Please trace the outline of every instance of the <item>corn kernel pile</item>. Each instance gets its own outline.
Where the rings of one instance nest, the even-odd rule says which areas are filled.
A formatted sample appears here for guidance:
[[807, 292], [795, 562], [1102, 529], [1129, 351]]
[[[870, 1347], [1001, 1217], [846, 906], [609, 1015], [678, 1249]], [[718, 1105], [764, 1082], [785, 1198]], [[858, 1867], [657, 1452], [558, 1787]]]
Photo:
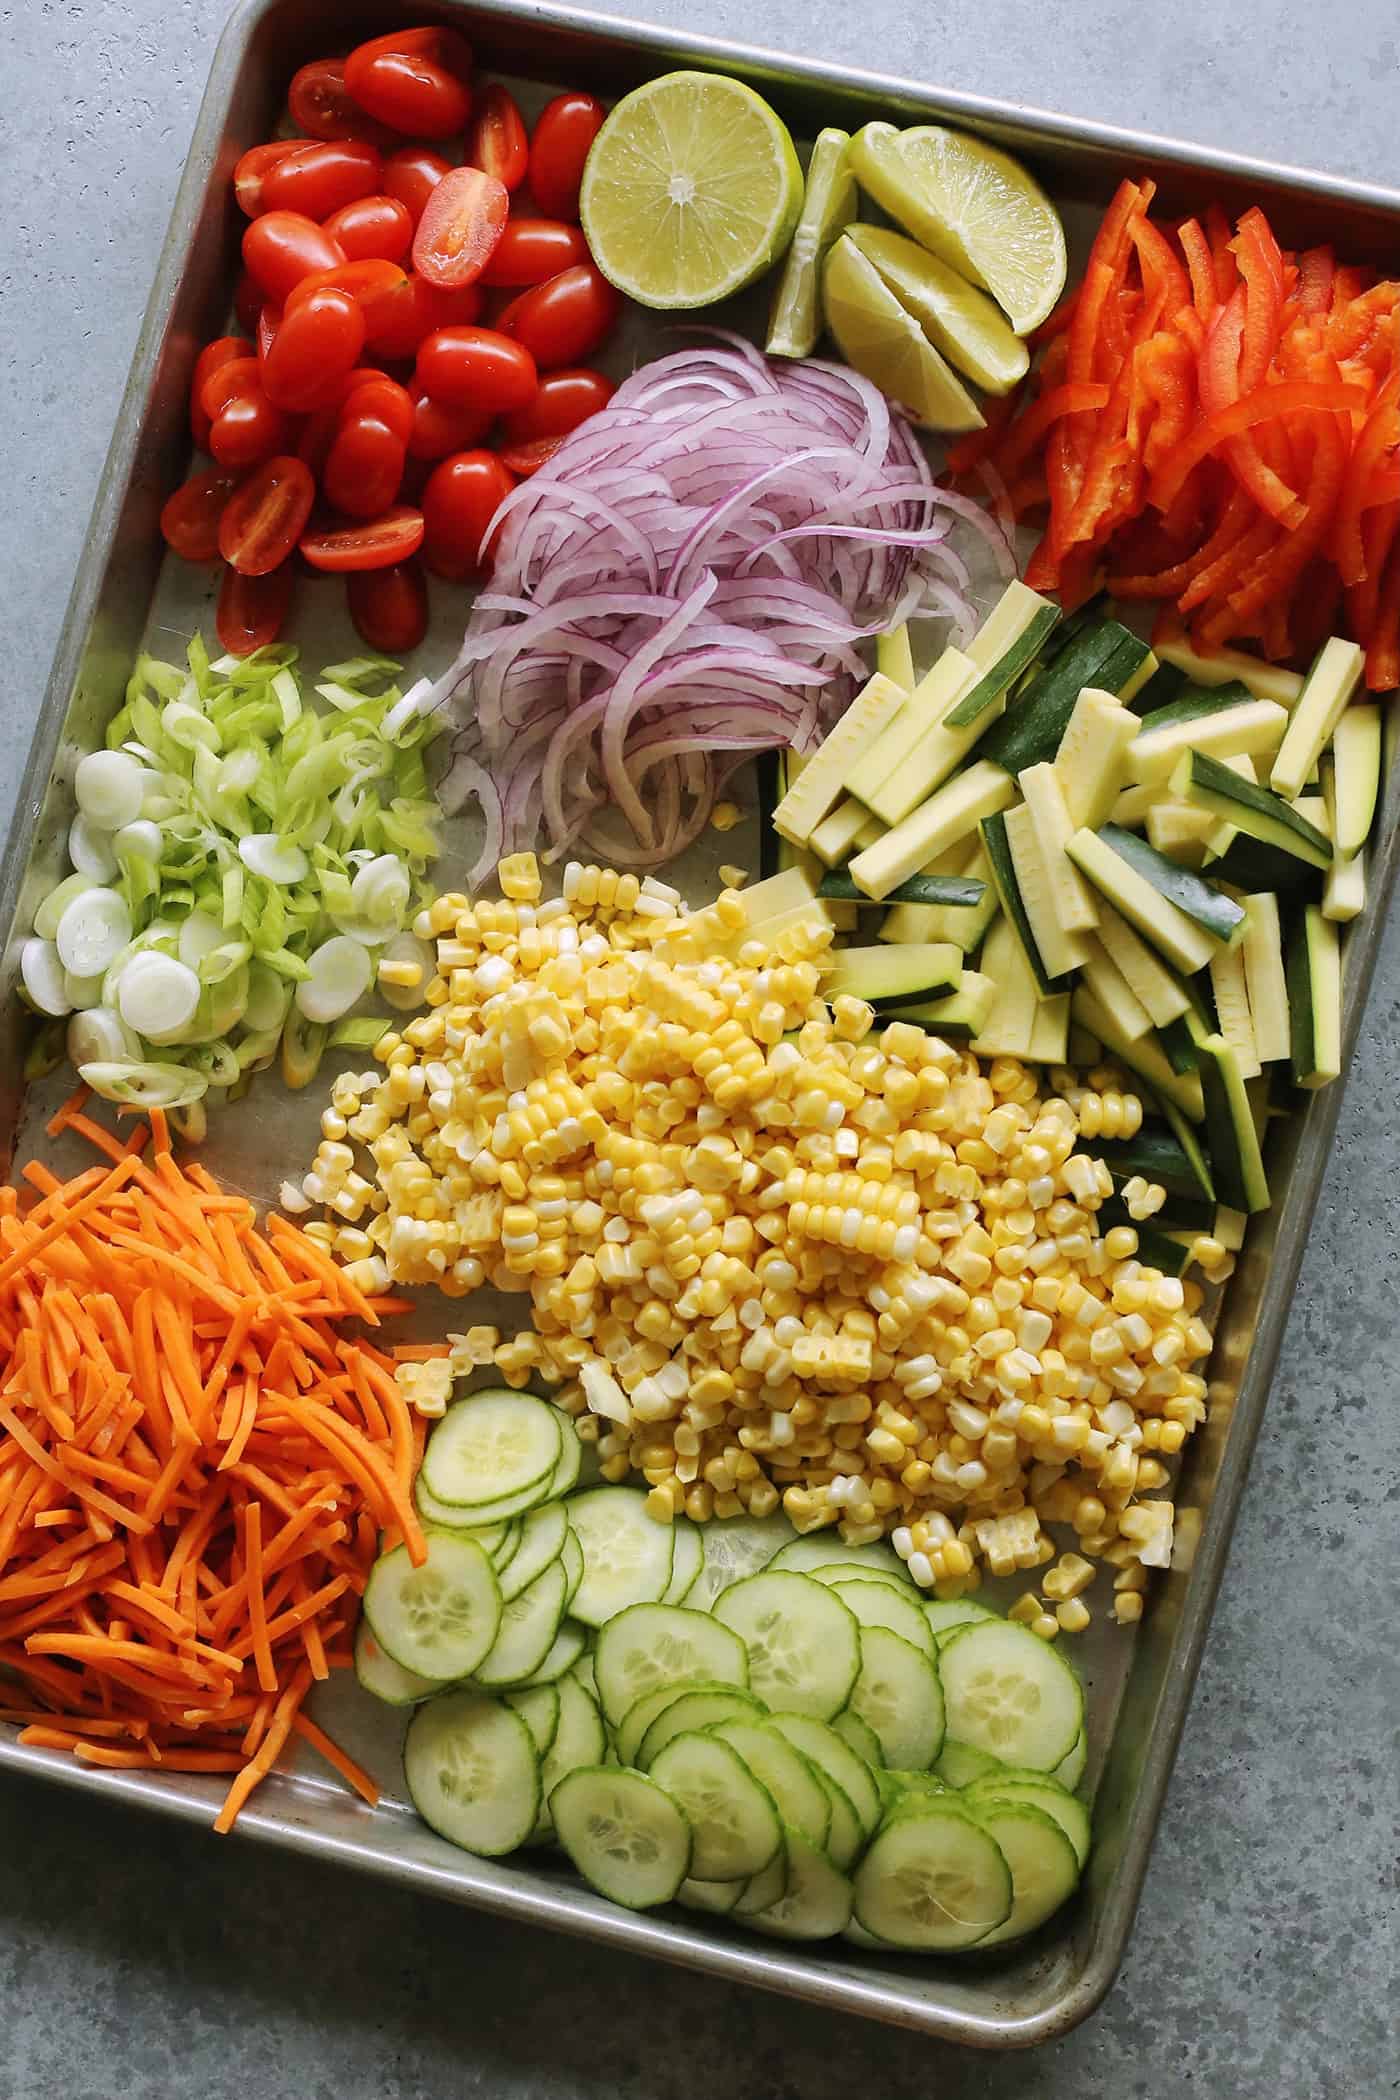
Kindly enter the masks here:
[[[385, 1069], [338, 1081], [314, 1167], [288, 1201], [329, 1207], [318, 1233], [366, 1288], [434, 1282], [455, 1298], [486, 1284], [530, 1295], [534, 1326], [505, 1341], [489, 1326], [455, 1337], [451, 1362], [405, 1368], [416, 1405], [440, 1412], [455, 1374], [492, 1362], [511, 1384], [543, 1380], [596, 1444], [606, 1479], [643, 1475], [654, 1515], [702, 1520], [784, 1510], [800, 1531], [835, 1523], [852, 1543], [890, 1533], [916, 1581], [945, 1595], [1055, 1559], [1043, 1523], [1071, 1524], [1084, 1554], [1109, 1558], [1124, 1572], [1120, 1595], [1140, 1606], [1141, 1567], [1167, 1564], [1172, 1533], [1165, 1464], [1206, 1413], [1200, 1288], [1140, 1264], [1131, 1226], [1098, 1235], [1094, 1212], [1112, 1186], [1105, 1164], [1075, 1147], [1080, 1135], [1132, 1135], [1143, 1112], [1112, 1071], [1049, 1073], [1052, 1094], [1017, 1060], [979, 1061], [907, 1022], [881, 1026], [864, 1002], [819, 997], [831, 932], [822, 912], [790, 913], [750, 931], [744, 894], [730, 889], [696, 913], [656, 879], [569, 865], [560, 898], [543, 902], [533, 855], [501, 864], [502, 902], [442, 896], [415, 929], [438, 945], [424, 1011], [375, 1048]], [[1081, 1624], [1079, 1557], [1044, 1578], [1050, 1631]]]

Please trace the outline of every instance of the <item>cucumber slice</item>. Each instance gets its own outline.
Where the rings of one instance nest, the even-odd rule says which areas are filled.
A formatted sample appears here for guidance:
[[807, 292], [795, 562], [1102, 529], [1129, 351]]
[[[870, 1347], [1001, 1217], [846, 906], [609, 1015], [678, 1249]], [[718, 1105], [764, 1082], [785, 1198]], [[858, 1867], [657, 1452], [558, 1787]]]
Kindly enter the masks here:
[[596, 1679], [594, 1674], [592, 1651], [587, 1646], [576, 1663], [572, 1666], [571, 1674], [575, 1676], [590, 1698], [597, 1705], [597, 1696]]
[[567, 1585], [567, 1600], [571, 1603], [582, 1581], [584, 1570], [582, 1549], [571, 1527], [567, 1532], [559, 1558], [565, 1570]]
[[923, 1598], [921, 1602], [923, 1611], [934, 1637], [936, 1645], [940, 1647], [945, 1639], [955, 1628], [976, 1621], [994, 1619], [999, 1615], [969, 1598], [943, 1600], [936, 1598]]
[[535, 1825], [541, 1802], [540, 1762], [526, 1721], [498, 1700], [466, 1690], [445, 1693], [417, 1710], [408, 1727], [404, 1753], [405, 1780], [416, 1810], [428, 1825], [451, 1842], [483, 1857], [501, 1857], [525, 1843]]
[[858, 1714], [848, 1708], [831, 1719], [830, 1727], [854, 1752], [874, 1774], [884, 1766], [884, 1754], [878, 1738], [869, 1724]]
[[947, 1734], [934, 1770], [948, 1785], [960, 1789], [997, 1775], [1003, 1768], [999, 1759], [952, 1736]]
[[1065, 1660], [1029, 1630], [1007, 1621], [975, 1623], [954, 1634], [939, 1652], [938, 1669], [944, 1691], [949, 1731], [960, 1741], [1006, 1762], [1039, 1771], [1052, 1771], [1070, 1749], [1083, 1723], [1083, 1697], [1078, 1678]]
[[683, 1812], [666, 1792], [639, 1773], [616, 1767], [597, 1766], [576, 1770], [555, 1784], [549, 1804], [557, 1838], [577, 1870], [599, 1893], [631, 1910], [649, 1909], [672, 1900], [688, 1876], [692, 1837]]
[[673, 1554], [671, 1577], [661, 1601], [667, 1605], [678, 1605], [687, 1600], [701, 1572], [704, 1559], [704, 1545], [701, 1530], [684, 1517], [675, 1517], [672, 1522]]
[[747, 1919], [779, 1902], [787, 1891], [789, 1871], [785, 1836], [784, 1841], [769, 1863], [762, 1871], [738, 1886], [738, 1893], [733, 1914]]
[[594, 1654], [594, 1669], [604, 1715], [616, 1727], [644, 1693], [662, 1684], [678, 1688], [700, 1682], [746, 1686], [751, 1672], [742, 1639], [714, 1616], [654, 1602], [631, 1606], [611, 1618], [601, 1630]]
[[853, 1904], [853, 1885], [828, 1855], [798, 1831], [790, 1829], [785, 1832], [787, 1851], [787, 1885], [784, 1894], [773, 1904], [745, 1919], [753, 1929], [779, 1938], [797, 1941], [817, 1941], [837, 1936], [850, 1920]]
[[584, 1628], [575, 1621], [566, 1618], [559, 1628], [549, 1649], [540, 1663], [528, 1677], [518, 1681], [516, 1689], [525, 1690], [544, 1684], [557, 1684], [583, 1660], [587, 1637]]
[[707, 1732], [731, 1747], [773, 1798], [783, 1822], [806, 1836], [811, 1843], [825, 1847], [831, 1826], [830, 1797], [810, 1762], [780, 1735], [751, 1720], [730, 1720], [708, 1728]]
[[934, 1653], [934, 1638], [912, 1585], [902, 1594], [893, 1584], [866, 1576], [857, 1576], [831, 1585], [855, 1616], [864, 1636], [867, 1629], [878, 1626], [888, 1629], [931, 1657]]
[[1072, 1793], [1079, 1785], [1083, 1777], [1087, 1761], [1087, 1743], [1085, 1734], [1082, 1728], [1072, 1749], [1050, 1775], [1055, 1782]]
[[419, 1676], [449, 1681], [472, 1675], [490, 1651], [502, 1624], [502, 1606], [496, 1574], [488, 1555], [474, 1542], [458, 1533], [428, 1532], [424, 1565], [415, 1568], [404, 1544], [375, 1561], [364, 1592], [363, 1611], [375, 1639], [393, 1661]]
[[584, 1555], [584, 1578], [572, 1602], [573, 1615], [585, 1623], [599, 1628], [627, 1606], [644, 1601], [659, 1602], [669, 1584], [673, 1566], [674, 1539], [671, 1527], [659, 1523], [646, 1512], [644, 1494], [626, 1487], [604, 1485], [570, 1497], [567, 1513]]
[[703, 1566], [686, 1602], [693, 1608], [707, 1611], [724, 1589], [767, 1566], [776, 1555], [798, 1538], [787, 1518], [776, 1515], [765, 1518], [713, 1519], [703, 1527]]
[[772, 1715], [768, 1724], [803, 1754], [850, 1803], [866, 1837], [873, 1833], [881, 1814], [880, 1793], [870, 1766], [838, 1731], [837, 1725], [819, 1722], [806, 1715], [782, 1713]]
[[715, 1731], [723, 1724], [737, 1720], [760, 1721], [766, 1712], [761, 1702], [740, 1687], [715, 1682], [673, 1691], [668, 1703], [659, 1708], [630, 1761], [640, 1769], [647, 1770], [665, 1744], [681, 1733]]
[[354, 1646], [355, 1674], [362, 1689], [383, 1703], [403, 1707], [417, 1704], [445, 1688], [443, 1680], [426, 1677], [405, 1669], [391, 1658], [375, 1639], [363, 1614], [357, 1627]]
[[824, 1769], [813, 1764], [813, 1769], [830, 1802], [830, 1823], [824, 1849], [834, 1866], [844, 1875], [850, 1871], [864, 1849], [866, 1834], [862, 1821], [849, 1797]]
[[601, 1765], [609, 1753], [607, 1731], [595, 1700], [575, 1676], [566, 1674], [558, 1680], [559, 1716], [553, 1741], [542, 1763], [540, 1811], [528, 1842], [535, 1844], [546, 1842], [553, 1836], [553, 1824], [548, 1802], [554, 1787], [574, 1770]]
[[[1057, 1823], [1073, 1847], [1078, 1865], [1082, 1869], [1090, 1850], [1091, 1830], [1089, 1812], [1069, 1791], [1048, 1781], [1009, 1776], [984, 1778], [967, 1789], [965, 1797], [969, 1805], [978, 1810], [983, 1802], [991, 1800], [1037, 1808]], [[1007, 1855], [1013, 1870], [1013, 1883], [1016, 1879], [1014, 1859]]]
[[743, 1892], [744, 1884], [739, 1882], [708, 1882], [688, 1877], [677, 1892], [675, 1901], [684, 1908], [725, 1916], [734, 1910]]
[[706, 1880], [743, 1880], [762, 1872], [783, 1849], [782, 1824], [771, 1796], [732, 1748], [710, 1735], [689, 1732], [673, 1739], [657, 1756], [650, 1777], [674, 1799], [689, 1822], [692, 1835], [691, 1867], [698, 1878]]
[[642, 1744], [652, 1722], [668, 1708], [687, 1687], [677, 1687], [668, 1682], [642, 1694], [617, 1724], [611, 1724], [615, 1748], [620, 1764], [636, 1766]]
[[565, 1614], [567, 1602], [567, 1579], [562, 1565], [557, 1560], [502, 1609], [499, 1630], [490, 1651], [471, 1673], [479, 1685], [490, 1689], [521, 1686], [536, 1673], [550, 1653]]
[[1001, 1944], [1028, 1934], [1063, 1905], [1078, 1884], [1080, 1867], [1075, 1847], [1058, 1822], [1037, 1806], [1021, 1802], [981, 1799], [976, 1804], [977, 1819], [998, 1846], [1011, 1872], [1013, 1899], [1010, 1915], [983, 1937], [982, 1946]]
[[[483, 1527], [469, 1527], [471, 1535], [484, 1544], [488, 1538], [497, 1538], [499, 1543], [487, 1545], [499, 1578], [503, 1575], [520, 1544], [523, 1533], [523, 1518], [514, 1518], [501, 1523]], [[447, 1528], [463, 1528], [451, 1525]]]
[[525, 1517], [517, 1547], [504, 1569], [498, 1571], [503, 1602], [509, 1603], [560, 1557], [570, 1530], [567, 1513], [562, 1503], [550, 1503], [533, 1510]]
[[928, 1654], [884, 1627], [869, 1626], [861, 1634], [862, 1665], [849, 1700], [852, 1708], [869, 1724], [880, 1742], [885, 1763], [896, 1768], [926, 1769], [938, 1756], [945, 1729], [944, 1699], [939, 1674]]
[[768, 1565], [773, 1572], [783, 1571], [805, 1573], [821, 1568], [830, 1569], [842, 1562], [851, 1562], [856, 1568], [883, 1569], [903, 1582], [908, 1582], [907, 1569], [892, 1548], [883, 1544], [851, 1545], [833, 1529], [823, 1529], [792, 1538], [773, 1555]]
[[731, 1587], [714, 1604], [714, 1620], [733, 1630], [748, 1651], [750, 1688], [770, 1707], [805, 1712], [826, 1720], [845, 1706], [855, 1687], [861, 1664], [861, 1643], [856, 1620], [850, 1610], [832, 1591], [796, 1572], [768, 1570]]
[[560, 1412], [547, 1403], [509, 1388], [477, 1392], [454, 1404], [431, 1433], [424, 1453], [420, 1476], [435, 1501], [465, 1510], [500, 1502], [539, 1486], [542, 1499], [558, 1463], [561, 1449]]
[[555, 1684], [544, 1684], [537, 1687], [513, 1690], [505, 1694], [505, 1704], [520, 1715], [529, 1729], [538, 1755], [543, 1759], [551, 1747], [558, 1729], [560, 1714], [560, 1696]]
[[928, 1801], [943, 1798], [949, 1791], [948, 1783], [931, 1771], [888, 1769], [877, 1775], [882, 1807], [881, 1823], [887, 1823], [901, 1816], [919, 1813]]
[[581, 1473], [584, 1448], [571, 1418], [561, 1410], [558, 1411], [561, 1443], [559, 1461], [549, 1483], [547, 1499], [558, 1500], [570, 1495], [576, 1486]]
[[919, 1601], [918, 1594], [908, 1577], [894, 1574], [883, 1565], [865, 1566], [853, 1558], [814, 1568], [799, 1570], [829, 1588], [838, 1588], [847, 1583], [873, 1583], [894, 1591], [901, 1596]]
[[974, 1945], [1013, 1914], [1012, 1874], [995, 1840], [984, 1827], [955, 1806], [930, 1800], [919, 1813], [901, 1817], [878, 1833], [854, 1877], [854, 1914], [859, 1923], [880, 1941], [911, 1951], [949, 1951]]

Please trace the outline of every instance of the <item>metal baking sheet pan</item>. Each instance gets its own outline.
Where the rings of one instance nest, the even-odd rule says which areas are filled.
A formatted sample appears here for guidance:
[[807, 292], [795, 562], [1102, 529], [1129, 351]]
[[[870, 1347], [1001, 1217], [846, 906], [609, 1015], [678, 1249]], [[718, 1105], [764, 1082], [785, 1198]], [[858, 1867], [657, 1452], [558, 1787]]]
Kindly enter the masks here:
[[[1218, 197], [1228, 206], [1262, 201], [1285, 240], [1329, 239], [1352, 260], [1383, 260], [1400, 236], [1400, 192], [1265, 165], [912, 83], [837, 70], [524, 0], [424, 6], [333, 0], [249, 0], [227, 27], [213, 66], [108, 457], [0, 877], [0, 1141], [8, 1163], [53, 1150], [41, 1128], [64, 1081], [22, 1090], [24, 1023], [13, 993], [18, 949], [38, 898], [60, 870], [76, 760], [99, 742], [140, 646], [173, 656], [213, 611], [209, 578], [163, 560], [157, 512], [188, 466], [187, 389], [197, 348], [225, 327], [242, 223], [228, 181], [240, 152], [272, 132], [293, 70], [308, 59], [401, 24], [438, 16], [466, 29], [484, 71], [509, 80], [528, 110], [567, 84], [611, 97], [676, 64], [723, 69], [750, 80], [770, 97], [801, 142], [831, 122], [853, 129], [871, 117], [953, 122], [992, 136], [1025, 156], [1061, 207], [1079, 245], [1122, 174], [1153, 173], [1167, 211]], [[272, 1778], [243, 1813], [238, 1831], [533, 1923], [978, 2047], [1025, 2046], [1067, 2031], [1107, 1992], [1126, 1945], [1337, 1117], [1342, 1088], [1333, 1085], [1277, 1130], [1270, 1165], [1277, 1203], [1255, 1226], [1221, 1310], [1211, 1368], [1212, 1418], [1190, 1445], [1178, 1480], [1177, 1560], [1136, 1633], [1113, 1627], [1102, 1608], [1074, 1653], [1089, 1690], [1090, 1782], [1096, 1789], [1096, 1845], [1078, 1897], [1025, 1946], [959, 1963], [761, 1944], [715, 1920], [628, 1913], [601, 1900], [546, 1855], [495, 1863], [457, 1852], [421, 1825], [406, 1804], [399, 1764], [400, 1721], [343, 1678], [318, 1693], [316, 1712], [384, 1784], [384, 1803], [371, 1812], [307, 1764]], [[289, 1165], [314, 1151], [323, 1087], [295, 1097], [264, 1074], [251, 1103], [212, 1119], [207, 1161], [231, 1184], [269, 1203]], [[0, 1732], [0, 1764], [203, 1824], [213, 1819], [217, 1788], [206, 1780], [99, 1772]], [[1348, 1056], [1362, 1015], [1400, 840], [1400, 779], [1388, 782], [1366, 913], [1349, 934], [1344, 1025]], [[355, 646], [333, 584], [293, 633], [312, 664]], [[427, 668], [446, 661], [466, 609], [461, 595], [438, 589], [439, 625], [424, 648]], [[753, 831], [732, 834], [681, 873], [699, 887], [719, 857], [753, 865]], [[616, 353], [625, 364], [660, 347], [657, 324], [639, 316]], [[423, 1304], [417, 1331], [442, 1331], [446, 1309]], [[754, 304], [727, 317], [735, 325], [762, 326]]]

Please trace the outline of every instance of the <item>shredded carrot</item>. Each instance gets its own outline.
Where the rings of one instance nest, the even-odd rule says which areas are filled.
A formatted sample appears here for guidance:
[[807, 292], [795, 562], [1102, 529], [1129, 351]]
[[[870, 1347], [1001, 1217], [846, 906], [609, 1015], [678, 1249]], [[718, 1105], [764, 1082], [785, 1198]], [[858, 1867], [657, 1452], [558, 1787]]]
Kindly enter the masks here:
[[49, 1125], [87, 1138], [104, 1160], [64, 1183], [36, 1161], [21, 1170], [34, 1195], [26, 1211], [13, 1188], [0, 1192], [0, 1670], [0, 1721], [21, 1728], [23, 1740], [101, 1767], [235, 1774], [215, 1827], [226, 1831], [296, 1731], [369, 1803], [379, 1798], [373, 1781], [299, 1710], [312, 1684], [345, 1664], [370, 1553], [380, 1532], [402, 1535], [416, 1561], [426, 1552], [409, 1493], [422, 1430], [405, 1406], [387, 1358], [349, 1330], [405, 1309], [397, 1299], [364, 1297], [320, 1246], [280, 1220], [261, 1233], [251, 1203], [224, 1190], [203, 1167], [177, 1162], [161, 1115], [124, 1143], [87, 1116], [88, 1089], [79, 1087]]

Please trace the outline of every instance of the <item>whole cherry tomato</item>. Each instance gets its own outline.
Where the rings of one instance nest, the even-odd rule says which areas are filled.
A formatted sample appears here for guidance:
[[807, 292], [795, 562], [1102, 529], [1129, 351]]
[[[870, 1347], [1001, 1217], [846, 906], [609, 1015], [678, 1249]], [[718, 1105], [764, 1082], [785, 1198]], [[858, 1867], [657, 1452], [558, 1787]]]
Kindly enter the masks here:
[[300, 145], [292, 154], [280, 158], [262, 177], [261, 187], [265, 208], [298, 212], [320, 222], [349, 203], [378, 192], [382, 177], [382, 159], [375, 146], [354, 140], [317, 142]]
[[427, 146], [407, 146], [389, 155], [384, 162], [383, 185], [385, 193], [403, 204], [409, 212], [415, 227], [430, 196], [439, 181], [451, 171], [451, 163]]
[[504, 436], [511, 446], [567, 435], [608, 403], [615, 389], [614, 383], [593, 369], [554, 370], [542, 377], [534, 400], [505, 419]]
[[293, 412], [307, 412], [336, 397], [347, 374], [353, 369], [365, 339], [365, 314], [348, 291], [325, 285], [288, 305], [263, 364], [263, 383], [268, 397], [279, 406]]
[[371, 414], [387, 425], [397, 438], [406, 445], [412, 433], [414, 418], [413, 400], [407, 389], [387, 376], [363, 366], [350, 376], [342, 396], [342, 414], [358, 411]]
[[315, 220], [302, 214], [284, 211], [268, 211], [251, 223], [243, 236], [243, 260], [265, 295], [281, 303], [307, 275], [335, 268], [346, 261], [343, 253]]
[[415, 268], [429, 283], [452, 289], [474, 282], [481, 274], [504, 230], [509, 211], [509, 194], [499, 180], [474, 168], [457, 168], [446, 174], [434, 188], [426, 204], [416, 232], [412, 251]]
[[383, 568], [408, 559], [418, 551], [424, 537], [424, 520], [420, 510], [401, 505], [393, 507], [375, 520], [344, 527], [328, 526], [303, 535], [299, 543], [302, 555], [312, 567], [322, 572], [341, 573]]
[[290, 117], [300, 131], [317, 140], [362, 139], [383, 148], [394, 136], [356, 104], [346, 90], [344, 64], [340, 59], [320, 59], [302, 67], [292, 78], [288, 99]]
[[579, 191], [587, 155], [606, 117], [606, 109], [596, 98], [582, 91], [564, 93], [550, 102], [537, 120], [529, 152], [529, 180], [531, 192], [540, 210], [551, 217], [577, 219]]
[[245, 357], [218, 366], [205, 380], [200, 396], [203, 413], [211, 420], [207, 447], [222, 466], [248, 469], [284, 450], [287, 440], [287, 420], [281, 409], [270, 401], [265, 391], [259, 360]]
[[369, 259], [340, 263], [331, 269], [303, 279], [288, 297], [287, 313], [315, 292], [333, 289], [352, 298], [361, 312], [368, 337], [396, 308], [395, 303], [402, 293], [406, 275], [401, 265], [382, 259]]
[[254, 218], [270, 207], [264, 192], [264, 182], [268, 173], [281, 162], [300, 150], [303, 142], [292, 139], [256, 145], [243, 154], [236, 165], [233, 178], [236, 198], [240, 207], [249, 218]]
[[481, 277], [482, 283], [497, 287], [525, 288], [539, 284], [572, 266], [588, 264], [592, 257], [580, 228], [561, 220], [518, 217], [510, 219]]
[[323, 229], [338, 245], [350, 261], [377, 259], [400, 262], [409, 250], [413, 235], [414, 221], [406, 206], [388, 195], [379, 193], [365, 196], [343, 206], [325, 220]]
[[403, 134], [437, 140], [463, 131], [471, 111], [470, 76], [472, 61], [471, 47], [458, 32], [436, 26], [388, 34], [359, 45], [344, 62], [345, 84], [354, 101], [380, 121]]
[[231, 654], [242, 657], [277, 640], [290, 608], [295, 582], [294, 567], [286, 561], [278, 568], [262, 575], [246, 575], [229, 566], [225, 571], [216, 607], [215, 628], [222, 647]]
[[229, 335], [214, 339], [201, 350], [196, 360], [191, 382], [190, 405], [191, 430], [195, 445], [207, 450], [212, 418], [202, 405], [202, 393], [205, 384], [216, 370], [230, 363], [249, 359], [253, 351], [253, 344], [243, 338]]
[[261, 310], [265, 300], [264, 291], [246, 269], [240, 273], [234, 292], [234, 310], [239, 324], [250, 336], [256, 331]]
[[460, 327], [436, 331], [425, 338], [419, 349], [415, 370], [415, 381], [436, 401], [456, 406], [471, 406], [490, 414], [500, 414], [525, 406], [534, 396], [539, 380], [533, 357], [523, 345], [491, 329]]
[[342, 408], [336, 434], [328, 452], [320, 482], [325, 496], [333, 507], [351, 517], [365, 519], [377, 518], [393, 504], [399, 493], [407, 457], [405, 441], [383, 419], [359, 404], [370, 389], [360, 389]]
[[595, 352], [609, 335], [621, 311], [621, 296], [591, 261], [567, 269], [522, 293], [498, 318], [498, 327], [529, 349], [540, 370], [571, 366]]
[[167, 499], [160, 516], [160, 530], [171, 549], [188, 562], [206, 562], [219, 555], [219, 522], [224, 508], [242, 478], [238, 472], [216, 467], [192, 476]]
[[484, 297], [476, 284], [449, 291], [430, 285], [415, 273], [410, 273], [405, 283], [367, 315], [370, 347], [387, 358], [411, 358], [426, 335], [440, 327], [472, 324], [479, 318]]
[[402, 656], [419, 646], [426, 632], [428, 617], [428, 593], [421, 566], [415, 558], [383, 568], [351, 573], [347, 576], [347, 606], [355, 628], [368, 647], [381, 653]]
[[495, 177], [509, 192], [517, 189], [526, 176], [529, 154], [528, 139], [523, 119], [515, 100], [503, 85], [492, 84], [477, 98], [467, 138], [466, 158], [468, 163]]
[[414, 422], [408, 445], [409, 457], [436, 462], [452, 453], [478, 445], [493, 421], [492, 411], [480, 409], [474, 405], [452, 406], [433, 400], [422, 388], [413, 390]]
[[281, 454], [265, 462], [237, 491], [227, 504], [220, 522], [219, 549], [231, 566], [248, 576], [263, 576], [283, 562], [301, 537], [314, 500], [315, 485], [308, 467], [297, 458]]
[[449, 581], [459, 582], [481, 573], [483, 566], [483, 543], [493, 515], [515, 483], [494, 452], [467, 449], [445, 459], [435, 468], [424, 489], [422, 504], [425, 528], [424, 557], [431, 572]]

